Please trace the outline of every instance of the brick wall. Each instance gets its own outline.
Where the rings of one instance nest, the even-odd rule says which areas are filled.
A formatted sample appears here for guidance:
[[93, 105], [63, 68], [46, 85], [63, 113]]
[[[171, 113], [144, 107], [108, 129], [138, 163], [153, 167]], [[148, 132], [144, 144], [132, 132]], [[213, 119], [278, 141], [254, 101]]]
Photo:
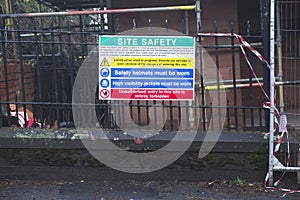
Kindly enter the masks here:
[[[32, 102], [33, 98], [34, 90], [34, 76], [32, 67], [28, 64], [23, 64], [24, 74], [24, 91], [22, 89], [22, 81], [21, 68], [20, 63], [16, 62], [9, 62], [7, 65], [7, 75], [8, 85], [9, 97], [9, 101], [15, 101], [16, 95], [17, 93], [18, 95], [18, 101], [23, 101], [23, 92], [26, 92], [25, 93], [25, 101], [28, 102]], [[2, 102], [7, 100], [6, 88], [8, 86], [6, 85], [5, 80], [4, 66], [3, 63], [0, 67], [0, 92]]]

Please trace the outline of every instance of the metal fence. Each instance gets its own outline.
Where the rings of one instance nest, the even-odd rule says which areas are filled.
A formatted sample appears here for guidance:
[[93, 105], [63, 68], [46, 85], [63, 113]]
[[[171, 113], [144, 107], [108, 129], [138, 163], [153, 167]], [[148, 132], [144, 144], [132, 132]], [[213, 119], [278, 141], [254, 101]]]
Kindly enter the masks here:
[[[2, 110], [1, 126], [10, 126], [13, 122], [11, 118], [6, 117], [12, 109], [9, 104], [15, 104], [19, 113], [26, 109], [33, 113], [34, 121], [40, 122], [45, 127], [73, 127], [72, 104], [72, 91], [77, 72], [82, 63], [88, 56], [91, 50], [97, 47], [98, 34], [120, 34], [120, 20], [111, 16], [108, 23], [104, 13], [99, 13], [85, 14], [87, 13], [41, 16], [12, 15], [3, 17], [1, 23], [1, 46], [2, 52], [0, 90]], [[233, 131], [243, 130], [252, 131], [266, 131], [266, 110], [262, 107], [265, 97], [257, 85], [252, 72], [249, 68], [241, 53], [239, 44], [234, 35], [237, 31], [233, 23], [229, 35], [225, 37], [215, 36], [199, 37], [198, 42], [209, 54], [216, 65], [217, 69], [226, 74], [221, 82], [217, 77], [215, 81], [207, 82], [202, 78], [203, 68], [201, 57], [197, 65], [198, 80], [196, 80], [196, 95], [199, 99], [200, 105], [194, 106], [187, 101], [164, 101], [160, 102], [154, 101], [131, 101], [125, 105], [123, 101], [98, 101], [97, 96], [97, 91], [95, 91], [95, 107], [100, 126], [109, 129], [118, 129], [111, 109], [117, 107], [119, 114], [127, 106], [130, 111], [130, 115], [135, 123], [142, 126], [150, 122], [149, 109], [156, 106], [159, 113], [154, 116], [157, 121], [161, 120], [167, 122], [162, 126], [167, 130], [176, 130], [179, 126], [178, 121], [185, 117], [187, 121], [199, 121], [198, 130], [206, 131], [210, 119], [219, 117], [212, 115], [214, 109], [226, 109], [225, 129]], [[251, 34], [250, 22], [246, 25], [247, 32], [243, 37], [256, 49], [263, 52], [263, 36]], [[263, 64], [249, 51], [245, 51], [259, 78], [263, 84]], [[213, 99], [211, 93], [226, 91], [226, 107], [213, 106], [218, 99]], [[162, 16], [161, 20], [165, 35], [172, 35], [168, 25], [168, 20]], [[183, 34], [187, 34], [187, 22], [184, 17], [178, 25], [178, 29]], [[151, 19], [147, 17], [144, 21], [147, 26], [148, 34], [154, 34]], [[137, 27], [135, 18], [128, 19], [127, 26], [131, 23], [131, 34], [135, 31]], [[215, 29], [214, 33], [218, 33], [218, 23], [211, 24]], [[126, 117], [120, 120], [126, 121]], [[113, 23], [113, 27], [108, 25]]]
[[[300, 5], [300, 1], [276, 1], [276, 37], [277, 51], [276, 58], [278, 69], [278, 75], [277, 75], [280, 79], [295, 82], [299, 81], [300, 77], [299, 77], [300, 55], [300, 19], [299, 15]], [[299, 85], [288, 85], [279, 88], [280, 102], [280, 107], [281, 111], [286, 111], [288, 115], [289, 122], [296, 126], [299, 121], [299, 110], [300, 112], [299, 102], [300, 98]]]
[[[288, 80], [289, 84], [278, 87], [279, 94], [274, 96], [275, 84], [273, 87], [271, 96], [278, 97], [279, 102], [276, 106], [276, 100], [272, 100], [271, 104], [270, 119], [269, 155], [269, 170], [265, 182], [265, 186], [269, 180], [269, 186], [277, 186], [283, 175], [274, 184], [274, 176], [273, 172], [281, 171], [283, 174], [287, 172], [298, 172], [298, 176], [300, 170], [299, 163], [293, 164], [290, 163], [290, 155], [289, 144], [284, 158], [278, 158], [279, 147], [284, 136], [289, 141], [287, 124], [292, 125], [295, 129], [293, 137], [298, 138], [299, 107], [299, 79], [298, 70], [300, 54], [300, 42], [299, 38], [300, 30], [300, 18], [298, 12], [300, 8], [300, 1], [295, 1], [274, 1], [270, 3], [270, 32], [271, 46], [270, 50], [271, 54], [270, 59], [272, 59], [273, 67], [272, 71], [270, 70], [271, 81], [275, 82], [274, 73], [276, 71], [279, 81], [282, 82]], [[275, 146], [274, 144], [274, 138], [275, 132], [272, 126], [275, 124], [274, 115], [280, 115], [280, 127], [278, 131], [282, 133]], [[274, 112], [274, 107], [278, 106], [281, 114]], [[277, 49], [275, 50], [275, 45]]]

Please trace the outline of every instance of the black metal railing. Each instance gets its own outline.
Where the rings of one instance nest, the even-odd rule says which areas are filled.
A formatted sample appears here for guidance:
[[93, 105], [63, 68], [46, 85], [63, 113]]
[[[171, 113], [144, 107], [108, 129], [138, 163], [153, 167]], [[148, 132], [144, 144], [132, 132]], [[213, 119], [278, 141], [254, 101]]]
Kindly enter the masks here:
[[[72, 109], [81, 105], [72, 105], [72, 91], [77, 71], [91, 50], [97, 47], [97, 39], [99, 34], [115, 34], [106, 32], [87, 16], [63, 16], [39, 19], [35, 19], [28, 25], [26, 18], [14, 18], [14, 27], [7, 27], [5, 19], [1, 28], [1, 43], [2, 55], [1, 68], [3, 68], [2, 77], [0, 81], [1, 109], [2, 114], [0, 126], [10, 125], [11, 121], [5, 122], [5, 115], [9, 115], [9, 104], [16, 104], [20, 108], [28, 109], [33, 112], [35, 121], [42, 123], [47, 127], [74, 127]], [[119, 129], [114, 119], [118, 117], [122, 121], [128, 120], [121, 115], [127, 108], [133, 122], [138, 125], [145, 126], [154, 120], [155, 128], [161, 128], [160, 122], [165, 122], [162, 126], [164, 130], [177, 130], [181, 128], [188, 129], [196, 125], [199, 130], [206, 131], [209, 126], [217, 128], [221, 126], [231, 131], [245, 130], [250, 131], [265, 130], [265, 111], [262, 107], [265, 97], [258, 87], [252, 84], [256, 81], [253, 76], [253, 72], [249, 69], [240, 51], [240, 47], [234, 35], [235, 31], [232, 23], [231, 28], [231, 35], [224, 37], [215, 36], [205, 37], [199, 37], [198, 49], [207, 51], [216, 66], [214, 73], [215, 81], [208, 82], [201, 74], [205, 73], [202, 54], [197, 58], [199, 62], [196, 70], [198, 74], [195, 90], [199, 103], [196, 105], [187, 101], [132, 101], [125, 103], [121, 101], [101, 101], [97, 99], [97, 91], [95, 91], [95, 108], [100, 127], [111, 129]], [[263, 75], [262, 71], [263, 65], [250, 51], [246, 53], [262, 83]], [[263, 49], [261, 36], [252, 36], [249, 24], [248, 33], [243, 37], [258, 50]], [[220, 114], [214, 114], [216, 110], [227, 110], [224, 123], [220, 119]], [[220, 98], [220, 93], [226, 91], [225, 105], [221, 105]], [[218, 24], [214, 23], [215, 33], [218, 33]], [[18, 74], [18, 80], [12, 78], [12, 74]], [[206, 89], [207, 85], [216, 87], [210, 90]], [[19, 85], [11, 87], [17, 80]], [[33, 78], [28, 78], [27, 74], [32, 74]], [[15, 71], [11, 71], [12, 66], [16, 67]], [[217, 93], [213, 99], [211, 93]], [[118, 19], [116, 23], [120, 27]], [[84, 104], [80, 107], [84, 110]], [[219, 75], [220, 71], [223, 79]]]

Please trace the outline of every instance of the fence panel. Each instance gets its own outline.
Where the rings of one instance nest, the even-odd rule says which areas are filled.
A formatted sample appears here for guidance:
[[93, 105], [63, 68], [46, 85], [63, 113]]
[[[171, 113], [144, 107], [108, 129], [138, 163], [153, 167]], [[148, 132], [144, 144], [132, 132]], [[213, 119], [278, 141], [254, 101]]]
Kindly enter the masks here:
[[[299, 34], [299, 18], [298, 10], [300, 9], [300, 1], [274, 1], [270, 3], [270, 36], [271, 42], [270, 55], [271, 70], [273, 64], [274, 68], [270, 74], [270, 79], [274, 83], [273, 90], [276, 85], [279, 92], [274, 94], [275, 95], [274, 99], [271, 99], [270, 124], [269, 147], [269, 169], [265, 181], [265, 185], [276, 186], [282, 180], [283, 174], [274, 184], [274, 176], [273, 172], [280, 171], [284, 173], [287, 172], [298, 172], [299, 176], [300, 167], [297, 167], [297, 163], [291, 163], [290, 140], [288, 134], [288, 130], [292, 130], [291, 132], [294, 140], [300, 137], [298, 136], [299, 106], [299, 83], [298, 68], [300, 55], [299, 50], [300, 45]], [[280, 150], [280, 146], [285, 133], [287, 140], [287, 149]], [[280, 117], [279, 126], [278, 130], [272, 130], [274, 125], [276, 125], [276, 121], [271, 121], [276, 116]], [[272, 103], [282, 114], [272, 111]], [[276, 145], [274, 145], [274, 137], [273, 136], [278, 134], [279, 138]], [[274, 91], [270, 90], [270, 96], [273, 96]], [[289, 125], [296, 128], [296, 131], [286, 125]], [[275, 57], [273, 57], [275, 51], [275, 46], [277, 47]], [[289, 120], [287, 120], [285, 112], [287, 112]], [[275, 72], [277, 76], [274, 80], [274, 72]], [[275, 29], [273, 29], [273, 24], [276, 24]], [[300, 140], [296, 140], [296, 144]], [[274, 42], [276, 39], [276, 46]], [[277, 60], [274, 62], [274, 58]], [[281, 153], [283, 155], [277, 155]]]
[[[34, 17], [24, 16], [2, 18], [3, 22], [1, 27], [2, 71], [3, 76], [0, 81], [0, 88], [2, 115], [2, 125], [9, 126], [13, 122], [5, 117], [11, 108], [11, 104], [15, 104], [20, 112], [27, 109], [34, 114], [34, 120], [42, 123], [44, 127], [73, 127], [72, 102], [72, 92], [74, 83], [78, 70], [91, 51], [96, 48], [99, 34], [139, 34], [138, 26], [144, 26], [143, 34], [154, 35], [152, 34], [175, 35], [170, 28], [170, 19], [161, 14], [160, 20], [155, 17], [163, 25], [162, 32], [156, 32], [152, 18], [137, 19], [133, 17], [128, 19], [120, 18], [121, 14], [112, 14], [109, 19], [113, 20], [104, 23], [107, 19], [104, 14], [69, 14], [64, 15], [38, 16]], [[208, 126], [215, 127], [221, 126], [230, 131], [246, 130], [255, 131], [264, 131], [265, 121], [265, 111], [262, 107], [265, 97], [258, 88], [252, 73], [245, 61], [238, 42], [234, 35], [237, 30], [232, 22], [230, 35], [225, 37], [214, 36], [200, 37], [197, 49], [199, 52], [196, 63], [196, 97], [200, 104], [195, 106], [188, 101], [132, 101], [128, 102], [120, 101], [105, 101], [97, 99], [97, 91], [95, 91], [95, 107], [100, 127], [110, 129], [118, 129], [116, 120], [125, 122], [128, 120], [124, 116], [124, 110], [128, 109], [133, 122], [142, 127], [149, 124], [153, 117], [157, 128], [172, 131], [180, 129], [190, 129], [198, 124], [197, 130], [206, 131]], [[189, 26], [194, 23], [193, 30], [198, 25], [193, 20], [188, 22], [185, 14], [177, 28], [180, 33], [189, 35]], [[261, 63], [251, 52], [246, 51], [247, 56], [257, 71], [258, 79], [262, 81]], [[251, 30], [247, 28], [248, 32], [245, 37], [255, 48], [262, 49], [260, 36], [251, 36]], [[209, 65], [205, 66], [204, 49], [216, 66], [215, 71], [211, 70]], [[220, 93], [226, 92], [225, 107], [220, 104]], [[220, 118], [221, 110], [226, 110], [226, 119], [224, 125]], [[209, 81], [202, 75], [209, 72], [215, 79]], [[216, 21], [213, 25], [217, 35], [218, 25]], [[74, 105], [79, 107], [84, 110], [84, 105]], [[123, 33], [122, 27], [129, 29]], [[82, 99], [87, 94], [83, 90]], [[189, 14], [195, 14], [192, 10]], [[219, 71], [223, 78], [219, 77]], [[89, 76], [85, 81], [89, 82]], [[85, 123], [84, 118], [81, 123]], [[184, 123], [180, 123], [183, 119]]]
[[300, 90], [299, 83], [300, 77], [299, 73], [300, 59], [300, 15], [299, 17], [300, 9], [300, 1], [276, 1], [277, 10], [276, 11], [277, 20], [276, 27], [276, 32], [277, 54], [276, 61], [278, 68], [278, 75], [279, 81], [289, 81], [291, 84], [279, 87], [278, 91], [279, 106], [282, 111], [286, 111], [288, 116], [288, 121], [290, 125], [298, 126], [300, 117]]

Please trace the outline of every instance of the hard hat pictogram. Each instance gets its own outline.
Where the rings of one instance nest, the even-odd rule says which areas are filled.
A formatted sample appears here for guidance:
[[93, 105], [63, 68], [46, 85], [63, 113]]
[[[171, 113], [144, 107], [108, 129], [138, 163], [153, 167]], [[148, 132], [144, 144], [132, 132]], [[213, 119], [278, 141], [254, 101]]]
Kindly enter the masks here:
[[102, 68], [100, 71], [100, 75], [103, 77], [108, 77], [110, 73], [108, 68]]

